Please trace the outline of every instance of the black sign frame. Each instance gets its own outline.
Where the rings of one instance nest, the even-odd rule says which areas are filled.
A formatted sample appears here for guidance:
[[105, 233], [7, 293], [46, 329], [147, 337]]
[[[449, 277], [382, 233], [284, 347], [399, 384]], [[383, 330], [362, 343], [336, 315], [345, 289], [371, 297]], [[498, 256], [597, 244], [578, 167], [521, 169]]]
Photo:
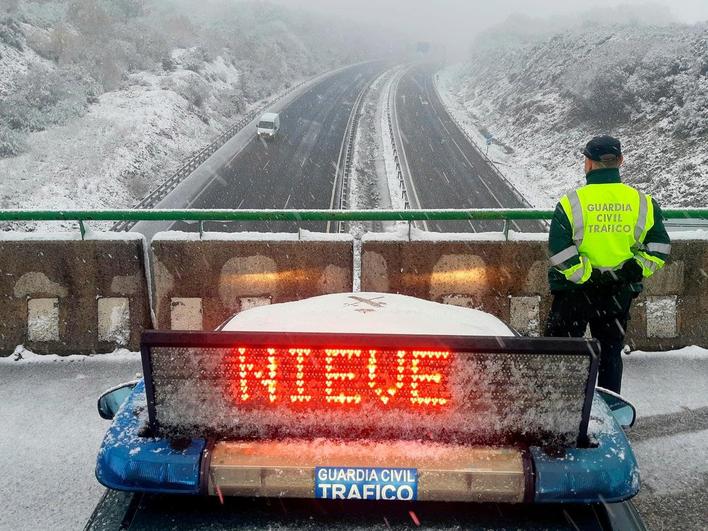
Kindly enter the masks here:
[[590, 359], [590, 368], [585, 387], [585, 394], [577, 440], [578, 447], [586, 447], [589, 443], [588, 428], [600, 357], [600, 345], [596, 340], [583, 338], [534, 338], [514, 336], [491, 336], [366, 334], [224, 331], [213, 332], [157, 330], [143, 331], [141, 342], [141, 349], [143, 372], [145, 380], [149, 426], [152, 433], [159, 433], [155, 403], [151, 350], [154, 347], [216, 348], [227, 348], [237, 344], [255, 348], [284, 348], [296, 345], [315, 349], [337, 347], [346, 342], [346, 348], [359, 349], [399, 349], [403, 347], [412, 350], [448, 350], [452, 352], [534, 355], [542, 354], [568, 356], [587, 355]]

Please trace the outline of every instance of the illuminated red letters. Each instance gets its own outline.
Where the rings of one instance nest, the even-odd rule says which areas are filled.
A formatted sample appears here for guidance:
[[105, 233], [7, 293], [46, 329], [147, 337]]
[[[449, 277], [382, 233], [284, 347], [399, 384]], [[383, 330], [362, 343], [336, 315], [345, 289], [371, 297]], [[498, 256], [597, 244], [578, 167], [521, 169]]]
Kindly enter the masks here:
[[237, 349], [238, 369], [238, 399], [243, 402], [247, 402], [257, 400], [257, 397], [266, 398], [268, 402], [272, 403], [277, 400], [277, 372], [278, 366], [275, 354], [275, 349], [266, 349], [266, 356], [248, 356], [249, 349], [243, 348]]
[[335, 348], [331, 349], [287, 348], [282, 349], [241, 347], [232, 350], [227, 370], [231, 377], [232, 394], [237, 404], [256, 406], [284, 404], [293, 407], [336, 407], [355, 408], [367, 404], [386, 408], [435, 410], [448, 406], [450, 399], [448, 385], [451, 354], [445, 351], [352, 349]]

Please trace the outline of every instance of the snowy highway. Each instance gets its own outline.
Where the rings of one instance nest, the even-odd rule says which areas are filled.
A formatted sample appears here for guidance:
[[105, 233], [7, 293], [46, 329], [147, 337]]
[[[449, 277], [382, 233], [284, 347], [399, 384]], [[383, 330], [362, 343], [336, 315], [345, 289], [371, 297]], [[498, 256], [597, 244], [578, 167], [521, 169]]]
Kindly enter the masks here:
[[[133, 378], [141, 368], [138, 354], [62, 358], [25, 354], [24, 360], [1, 359], [3, 384], [0, 388], [0, 422], [4, 428], [0, 433], [0, 472], [11, 481], [0, 485], [4, 509], [0, 514], [0, 529], [80, 529], [88, 521], [94, 508], [100, 504], [93, 529], [114, 529], [124, 514], [132, 497], [115, 493], [99, 504], [104, 490], [93, 476], [97, 449], [108, 423], [97, 416], [96, 397], [108, 387]], [[708, 467], [704, 459], [708, 451], [708, 351], [694, 348], [665, 353], [635, 353], [625, 357], [625, 395], [638, 407], [639, 419], [629, 433], [641, 469], [642, 488], [635, 502], [649, 529], [698, 529], [705, 521], [705, 499], [708, 494]], [[279, 500], [230, 499], [223, 508], [216, 499], [188, 501], [183, 498], [147, 498], [143, 500], [134, 528], [193, 529], [206, 508], [213, 518], [210, 529], [236, 528], [311, 529], [333, 528], [362, 529], [409, 529], [417, 527], [441, 529], [471, 529], [499, 516], [498, 508], [494, 505], [471, 515], [467, 504], [395, 504], [386, 506], [356, 503]], [[682, 381], [680, 392], [672, 382]]]
[[[254, 128], [252, 140], [220, 168], [198, 195], [189, 202], [189, 208], [259, 209], [310, 208], [337, 208], [335, 193], [337, 169], [348, 121], [357, 98], [384, 69], [383, 63], [367, 63], [339, 71], [317, 83], [280, 112], [281, 128], [275, 140], [267, 141], [256, 138]], [[208, 230], [256, 230], [260, 231], [293, 230], [292, 226], [282, 223], [207, 223]], [[174, 225], [173, 230], [193, 230], [194, 226], [179, 223]], [[304, 228], [324, 230], [324, 224], [310, 224]]]
[[[433, 82], [434, 69], [424, 64], [408, 68], [399, 83], [396, 98], [397, 117], [413, 188], [409, 193], [417, 202], [416, 208], [523, 208], [528, 206], [493, 169], [490, 164], [472, 144], [453, 121], [440, 100]], [[502, 222], [428, 222], [428, 229], [443, 232], [460, 232], [501, 230]], [[541, 231], [542, 227], [537, 222], [512, 223], [514, 229], [527, 231]]]
[[[372, 62], [345, 68], [318, 80], [290, 101], [284, 103], [280, 111], [281, 127], [276, 139], [268, 141], [257, 138], [249, 126], [236, 136], [247, 139], [235, 142], [227, 154], [223, 148], [187, 179], [186, 186], [177, 187], [157, 208], [256, 209], [338, 208], [347, 130], [357, 100], [388, 66], [382, 62]], [[432, 64], [416, 64], [403, 67], [401, 78], [394, 85], [392, 112], [398, 145], [407, 179], [408, 196], [413, 208], [521, 208], [529, 206], [454, 122], [438, 95], [434, 82], [435, 68]], [[271, 232], [296, 230], [295, 224], [282, 222], [254, 222], [230, 223], [210, 222], [205, 224], [206, 230], [223, 231], [250, 230]], [[502, 222], [429, 222], [426, 229], [442, 232], [471, 232], [501, 230]], [[545, 227], [535, 222], [512, 222], [511, 228], [521, 231], [543, 231]], [[134, 229], [151, 237], [157, 229], [153, 224], [141, 223]], [[169, 229], [193, 231], [197, 228], [195, 223], [177, 222]], [[324, 231], [328, 228], [322, 223], [302, 223], [301, 228]], [[383, 185], [384, 177], [377, 175], [381, 183], [373, 183], [374, 191]], [[358, 142], [367, 134], [360, 130], [354, 141]], [[373, 191], [360, 189], [356, 193], [366, 195]]]

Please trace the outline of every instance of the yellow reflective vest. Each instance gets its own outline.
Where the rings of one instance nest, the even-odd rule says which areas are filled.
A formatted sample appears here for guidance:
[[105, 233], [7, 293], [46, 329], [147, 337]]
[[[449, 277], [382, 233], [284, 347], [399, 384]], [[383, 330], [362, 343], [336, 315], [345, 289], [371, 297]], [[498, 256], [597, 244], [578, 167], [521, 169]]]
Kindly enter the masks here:
[[647, 235], [656, 225], [654, 202], [650, 196], [620, 181], [618, 169], [606, 170], [596, 170], [588, 174], [588, 184], [561, 198], [559, 207], [568, 223], [564, 236], [553, 223], [557, 224], [556, 215], [552, 224], [549, 242], [552, 255], [550, 259], [551, 266], [564, 276], [567, 281], [576, 285], [585, 283], [590, 277], [593, 270], [610, 271], [621, 269], [627, 260], [635, 259], [642, 268], [644, 277], [648, 277], [665, 265], [665, 257], [671, 252], [668, 236], [659, 220], [661, 230], [657, 231], [653, 241], [647, 241]]

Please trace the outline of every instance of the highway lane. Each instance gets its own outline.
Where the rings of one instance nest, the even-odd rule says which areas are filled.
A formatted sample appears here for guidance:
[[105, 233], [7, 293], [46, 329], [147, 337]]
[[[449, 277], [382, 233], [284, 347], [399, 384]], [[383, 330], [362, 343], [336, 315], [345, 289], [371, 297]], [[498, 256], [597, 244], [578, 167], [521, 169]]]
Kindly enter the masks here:
[[[420, 208], [523, 208], [527, 206], [519, 199], [506, 182], [499, 178], [482, 155], [452, 120], [442, 104], [433, 84], [433, 68], [428, 65], [418, 65], [409, 69], [400, 80], [396, 96], [396, 116], [412, 183], [413, 190], [409, 190], [409, 197], [416, 198]], [[444, 232], [497, 231], [503, 227], [503, 222], [427, 222], [428, 230]], [[536, 231], [544, 230], [539, 224], [534, 222], [511, 224], [515, 230]]]
[[[281, 112], [281, 130], [274, 141], [257, 140], [254, 130], [254, 139], [215, 173], [214, 177], [190, 203], [188, 208], [261, 209], [281, 209], [330, 208], [335, 184], [337, 164], [348, 120], [357, 97], [385, 68], [384, 63], [369, 63], [349, 68], [324, 79], [295, 100]], [[235, 223], [210, 223], [205, 223], [205, 230], [232, 231], [251, 230], [265, 232], [297, 230], [298, 225], [303, 228], [322, 231], [326, 229], [326, 223], [245, 222]], [[195, 224], [180, 222], [172, 226], [173, 230], [196, 230]]]

